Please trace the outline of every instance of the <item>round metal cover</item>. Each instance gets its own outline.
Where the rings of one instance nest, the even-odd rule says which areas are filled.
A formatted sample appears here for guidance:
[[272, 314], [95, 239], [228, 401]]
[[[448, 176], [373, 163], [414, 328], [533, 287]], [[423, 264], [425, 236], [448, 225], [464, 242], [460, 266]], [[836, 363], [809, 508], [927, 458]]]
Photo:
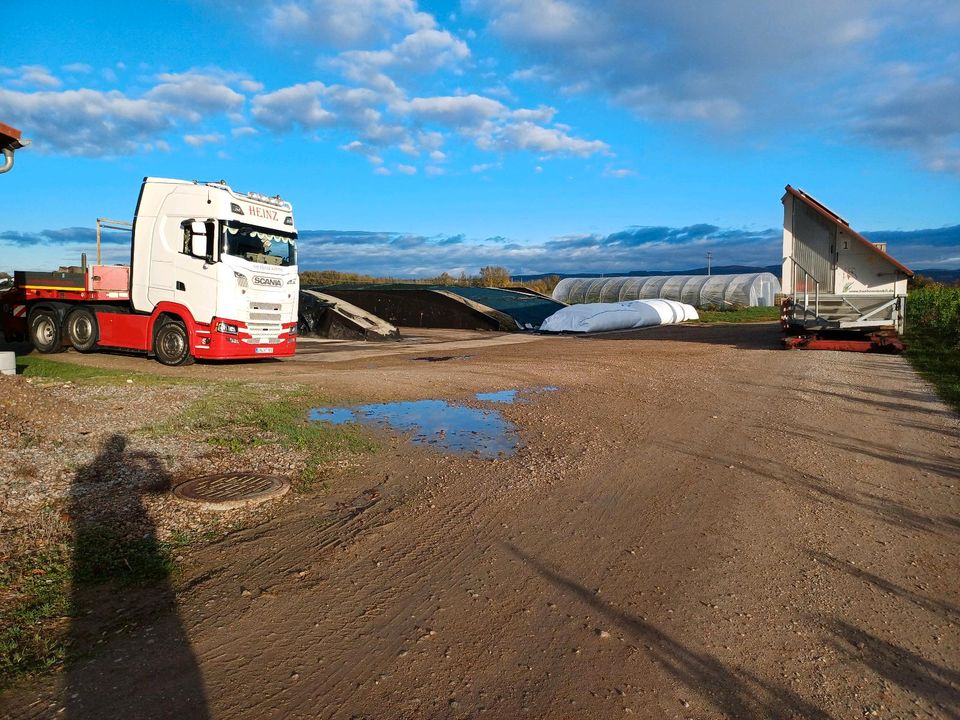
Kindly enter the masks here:
[[257, 503], [282, 495], [288, 491], [290, 486], [289, 482], [285, 477], [241, 472], [234, 472], [198, 477], [178, 484], [173, 489], [174, 497], [201, 504], [210, 509], [224, 510]]

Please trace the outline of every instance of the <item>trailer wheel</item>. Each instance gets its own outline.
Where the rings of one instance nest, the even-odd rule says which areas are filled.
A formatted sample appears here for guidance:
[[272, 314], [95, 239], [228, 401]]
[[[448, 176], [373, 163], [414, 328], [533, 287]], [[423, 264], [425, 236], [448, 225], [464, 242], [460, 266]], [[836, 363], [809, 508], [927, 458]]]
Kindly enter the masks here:
[[187, 365], [192, 363], [194, 359], [190, 352], [188, 332], [182, 321], [178, 320], [168, 320], [157, 329], [154, 339], [154, 350], [157, 360], [164, 365], [173, 366]]
[[32, 312], [29, 319], [28, 326], [29, 338], [35, 349], [40, 353], [49, 354], [62, 352], [64, 348], [62, 343], [60, 322], [55, 311], [44, 309], [40, 309]]
[[65, 326], [66, 337], [75, 350], [82, 353], [87, 353], [95, 350], [98, 337], [98, 327], [96, 318], [93, 312], [86, 308], [81, 307], [72, 311], [67, 318]]

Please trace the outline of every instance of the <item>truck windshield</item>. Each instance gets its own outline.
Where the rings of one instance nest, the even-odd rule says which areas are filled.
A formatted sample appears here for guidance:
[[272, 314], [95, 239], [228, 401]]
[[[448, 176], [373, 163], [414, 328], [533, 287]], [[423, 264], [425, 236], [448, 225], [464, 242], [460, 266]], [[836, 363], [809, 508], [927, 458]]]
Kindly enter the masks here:
[[232, 221], [224, 225], [223, 246], [223, 253], [240, 257], [252, 262], [283, 266], [296, 265], [296, 234], [266, 229]]

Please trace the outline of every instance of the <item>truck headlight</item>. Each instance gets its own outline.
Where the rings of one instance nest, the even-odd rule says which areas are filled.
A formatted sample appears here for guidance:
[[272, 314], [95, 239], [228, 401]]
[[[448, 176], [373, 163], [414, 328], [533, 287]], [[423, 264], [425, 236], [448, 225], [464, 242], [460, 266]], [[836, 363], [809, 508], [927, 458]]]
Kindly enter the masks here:
[[237, 325], [225, 322], [226, 321], [218, 321], [215, 327], [216, 331], [220, 333], [234, 335], [238, 334], [238, 329]]

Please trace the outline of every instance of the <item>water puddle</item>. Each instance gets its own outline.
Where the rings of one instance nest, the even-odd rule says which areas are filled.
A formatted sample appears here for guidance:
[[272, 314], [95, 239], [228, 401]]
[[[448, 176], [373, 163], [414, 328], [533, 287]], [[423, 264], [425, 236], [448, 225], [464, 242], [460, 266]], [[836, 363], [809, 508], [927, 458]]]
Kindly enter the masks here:
[[546, 387], [530, 388], [518, 390], [510, 389], [486, 393], [476, 393], [475, 397], [478, 401], [495, 403], [512, 404], [516, 402], [529, 402], [532, 396], [539, 393], [548, 392], [554, 392], [560, 389], [555, 386], [544, 386]]
[[[313, 408], [309, 414], [309, 420], [337, 425], [355, 423], [376, 426], [400, 433], [409, 433], [412, 443], [461, 454], [473, 454], [483, 458], [494, 458], [513, 455], [519, 445], [519, 436], [516, 426], [495, 409], [470, 407], [440, 400], [419, 400], [344, 407]], [[558, 391], [555, 385], [537, 388], [511, 389], [474, 395], [477, 401], [490, 403], [511, 404], [518, 402], [529, 402], [535, 394]]]
[[516, 390], [504, 390], [500, 391], [485, 393], [476, 393], [476, 398], [478, 401], [487, 402], [511, 404], [515, 402], [518, 391]]
[[386, 428], [399, 433], [410, 433], [412, 443], [461, 454], [474, 454], [483, 458], [493, 458], [512, 455], [520, 444], [516, 426], [495, 410], [471, 408], [438, 400], [413, 401], [363, 405], [353, 408], [318, 408], [311, 410], [309, 417], [312, 421], [326, 422], [337, 425], [352, 422]]

